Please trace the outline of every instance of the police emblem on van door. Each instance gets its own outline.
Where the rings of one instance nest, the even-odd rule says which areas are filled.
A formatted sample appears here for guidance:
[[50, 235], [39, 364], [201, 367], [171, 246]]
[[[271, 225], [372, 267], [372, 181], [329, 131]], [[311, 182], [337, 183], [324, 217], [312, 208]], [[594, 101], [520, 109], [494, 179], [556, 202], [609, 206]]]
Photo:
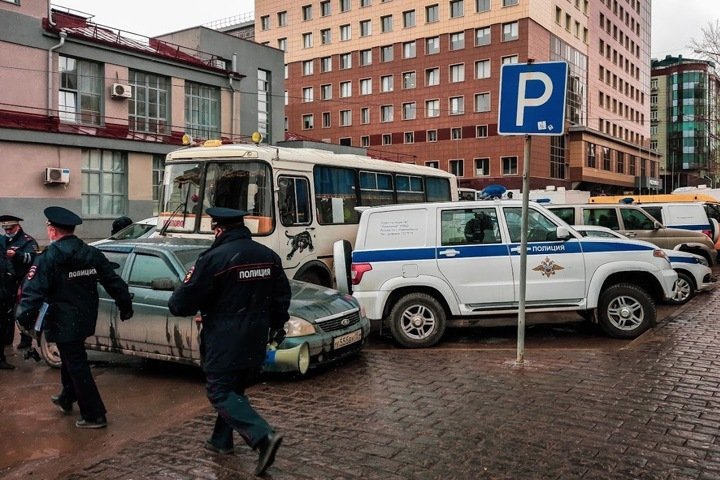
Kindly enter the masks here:
[[304, 231], [299, 233], [295, 235], [290, 235], [286, 230], [284, 235], [289, 239], [287, 244], [291, 246], [291, 251], [287, 254], [286, 259], [289, 260], [293, 257], [294, 253], [297, 251], [303, 252], [306, 247], [310, 252], [314, 250], [311, 236], [308, 231]]
[[533, 268], [533, 271], [538, 271], [543, 275], [549, 278], [550, 276], [555, 275], [555, 271], [563, 270], [564, 268], [556, 263], [547, 256], [539, 265]]

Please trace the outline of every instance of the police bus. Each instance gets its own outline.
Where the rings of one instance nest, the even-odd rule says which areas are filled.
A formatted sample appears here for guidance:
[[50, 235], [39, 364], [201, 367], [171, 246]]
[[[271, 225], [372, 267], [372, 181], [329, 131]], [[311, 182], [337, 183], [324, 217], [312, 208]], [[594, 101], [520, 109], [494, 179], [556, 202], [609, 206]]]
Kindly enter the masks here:
[[406, 203], [458, 200], [456, 176], [435, 168], [375, 159], [362, 155], [334, 153], [329, 150], [272, 146], [261, 144], [225, 144], [218, 140], [208, 140], [203, 145], [186, 147], [167, 154], [157, 227], [164, 236], [212, 237], [211, 221], [205, 210], [213, 206], [241, 209], [249, 212], [244, 221], [255, 240], [268, 246], [279, 254], [289, 277], [327, 286], [333, 286], [333, 242], [344, 239], [354, 244], [360, 215], [356, 207]]

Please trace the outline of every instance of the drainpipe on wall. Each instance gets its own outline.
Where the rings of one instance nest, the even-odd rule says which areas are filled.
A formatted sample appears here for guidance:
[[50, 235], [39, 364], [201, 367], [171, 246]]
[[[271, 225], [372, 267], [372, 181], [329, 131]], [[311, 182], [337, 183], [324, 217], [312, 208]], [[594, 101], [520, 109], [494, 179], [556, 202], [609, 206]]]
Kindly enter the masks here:
[[48, 0], [47, 5], [47, 17], [49, 25], [54, 26], [56, 25], [52, 18], [52, 14], [51, 3], [52, 0]]
[[230, 106], [231, 110], [231, 138], [235, 135], [236, 131], [235, 129], [236, 125], [235, 112], [236, 91], [233, 83], [233, 79], [236, 72], [237, 60], [237, 55], [235, 52], [232, 56], [232, 72], [228, 74], [229, 86], [231, 93], [231, 102]]
[[53, 68], [52, 70], [53, 62], [53, 51], [61, 47], [64, 43], [67, 36], [66, 32], [61, 31], [59, 34], [60, 36], [60, 42], [56, 45], [51, 47], [48, 51], [48, 64], [47, 73], [48, 77], [47, 82], [48, 86], [47, 101], [47, 114], [50, 118], [52, 116], [53, 96]]

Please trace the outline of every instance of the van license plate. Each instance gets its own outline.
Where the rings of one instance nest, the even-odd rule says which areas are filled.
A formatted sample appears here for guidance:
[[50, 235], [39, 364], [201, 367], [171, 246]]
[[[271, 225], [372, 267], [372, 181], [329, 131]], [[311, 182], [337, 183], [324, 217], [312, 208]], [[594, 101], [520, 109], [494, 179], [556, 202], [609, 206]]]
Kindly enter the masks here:
[[334, 349], [339, 349], [359, 341], [362, 339], [362, 330], [357, 330], [357, 331], [347, 334], [341, 336], [334, 339]]

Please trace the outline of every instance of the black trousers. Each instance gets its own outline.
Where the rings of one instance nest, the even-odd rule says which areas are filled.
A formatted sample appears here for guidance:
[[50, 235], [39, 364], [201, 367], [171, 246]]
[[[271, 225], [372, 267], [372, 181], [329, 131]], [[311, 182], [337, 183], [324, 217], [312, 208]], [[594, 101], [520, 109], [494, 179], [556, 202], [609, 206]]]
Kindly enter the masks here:
[[86, 419], [94, 420], [105, 415], [106, 410], [92, 375], [83, 340], [69, 342], [57, 343], [62, 364], [61, 369], [61, 381], [63, 389], [60, 395], [63, 399], [72, 402], [77, 401], [82, 417]]

